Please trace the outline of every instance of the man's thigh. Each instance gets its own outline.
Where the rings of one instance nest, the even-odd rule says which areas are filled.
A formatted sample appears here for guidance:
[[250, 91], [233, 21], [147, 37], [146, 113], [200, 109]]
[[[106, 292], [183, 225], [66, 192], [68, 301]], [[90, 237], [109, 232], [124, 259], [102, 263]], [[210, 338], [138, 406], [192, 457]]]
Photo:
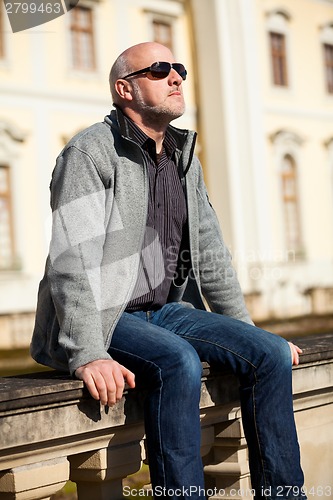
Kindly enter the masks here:
[[184, 339], [172, 332], [143, 318], [145, 314], [140, 317], [134, 314], [130, 314], [125, 312], [121, 317], [114, 331], [110, 347], [108, 351], [112, 358], [122, 364], [127, 368], [134, 372], [137, 376], [141, 375], [146, 379], [151, 374], [156, 372], [156, 368], [162, 370], [170, 367], [172, 360], [179, 359], [180, 355], [185, 359], [191, 358], [199, 361], [198, 355], [193, 347]]
[[237, 372], [242, 364], [255, 369], [261, 362], [263, 357], [272, 355], [281, 351], [283, 356], [290, 356], [290, 350], [286, 341], [280, 337], [271, 333], [239, 320], [222, 315], [202, 310], [186, 307], [179, 303], [170, 303], [163, 307], [160, 314], [153, 319], [160, 326], [174, 333], [191, 344], [197, 352], [201, 360], [213, 364], [220, 363], [230, 365]]

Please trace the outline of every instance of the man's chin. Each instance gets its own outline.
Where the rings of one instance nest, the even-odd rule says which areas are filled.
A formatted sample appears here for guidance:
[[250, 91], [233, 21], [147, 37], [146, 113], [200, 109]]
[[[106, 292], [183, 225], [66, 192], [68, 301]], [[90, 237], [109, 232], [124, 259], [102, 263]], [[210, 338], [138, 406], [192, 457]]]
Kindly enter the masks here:
[[155, 107], [151, 107], [145, 106], [144, 110], [141, 109], [142, 116], [144, 116], [144, 121], [148, 124], [155, 123], [166, 125], [172, 121], [182, 116], [185, 111], [185, 107], [179, 107], [178, 109], [162, 108], [159, 109]]
[[173, 109], [166, 111], [166, 115], [169, 117], [170, 121], [174, 120], [180, 117], [184, 114], [185, 110], [185, 107], [180, 107], [182, 108], [174, 109]]

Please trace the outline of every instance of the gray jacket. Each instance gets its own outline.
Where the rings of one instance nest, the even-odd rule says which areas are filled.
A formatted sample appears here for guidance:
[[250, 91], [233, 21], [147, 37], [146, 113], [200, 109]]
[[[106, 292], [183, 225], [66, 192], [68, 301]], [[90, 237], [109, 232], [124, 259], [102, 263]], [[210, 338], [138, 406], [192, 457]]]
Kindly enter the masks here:
[[[116, 109], [100, 123], [95, 124], [73, 137], [57, 158], [51, 181], [51, 204], [53, 215], [52, 237], [44, 276], [39, 287], [35, 326], [31, 344], [31, 355], [39, 363], [73, 373], [78, 367], [97, 359], [110, 359], [108, 352], [113, 332], [119, 318], [131, 298], [136, 279], [139, 260], [144, 254], [142, 244], [146, 223], [148, 199], [148, 183], [144, 157], [141, 148], [127, 137], [126, 123], [121, 112]], [[168, 301], [186, 301], [203, 308], [203, 296], [211, 310], [251, 323], [229, 253], [224, 243], [216, 216], [208, 198], [199, 161], [193, 153], [196, 133], [169, 126], [177, 142], [176, 154], [178, 170], [186, 193], [188, 210], [188, 227], [182, 245], [182, 258], [179, 262], [177, 278], [171, 287]], [[149, 286], [157, 286], [157, 277], [151, 275]]]

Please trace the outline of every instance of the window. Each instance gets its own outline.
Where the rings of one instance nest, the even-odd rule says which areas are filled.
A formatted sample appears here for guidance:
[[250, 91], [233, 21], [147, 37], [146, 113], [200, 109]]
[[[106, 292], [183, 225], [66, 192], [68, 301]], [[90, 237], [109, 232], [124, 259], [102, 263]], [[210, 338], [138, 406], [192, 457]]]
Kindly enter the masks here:
[[326, 85], [328, 93], [333, 94], [333, 44], [326, 44], [326, 42], [323, 46], [324, 50], [324, 62], [326, 78]]
[[327, 149], [328, 159], [328, 165], [330, 174], [331, 184], [331, 197], [333, 201], [333, 137], [331, 137], [324, 143]]
[[72, 49], [72, 64], [73, 68], [82, 71], [94, 71], [96, 66], [95, 59], [94, 34], [93, 29], [93, 13], [91, 8], [85, 7], [77, 6], [70, 11], [71, 20], [70, 21], [71, 47]]
[[12, 220], [11, 195], [10, 182], [9, 167], [7, 166], [0, 165], [0, 269], [12, 268], [14, 257], [13, 229]]
[[173, 39], [172, 26], [171, 22], [166, 21], [162, 20], [153, 19], [152, 23], [153, 27], [153, 40], [167, 47], [173, 52]]
[[326, 90], [329, 94], [333, 94], [333, 23], [329, 22], [321, 26], [320, 35], [320, 40], [323, 52], [324, 85], [325, 85]]
[[305, 140], [293, 131], [285, 129], [281, 129], [272, 134], [270, 138], [273, 145], [273, 155], [276, 165], [276, 191], [279, 213], [280, 242], [281, 248], [287, 251], [290, 257], [292, 253], [295, 258], [305, 258], [306, 252], [303, 240], [301, 221], [302, 221], [301, 202], [299, 187], [299, 170], [298, 166], [302, 164], [302, 146]]
[[281, 86], [287, 86], [288, 84], [287, 72], [286, 47], [285, 34], [270, 32], [270, 36], [271, 58], [272, 64], [273, 84]]
[[284, 222], [286, 246], [288, 250], [299, 251], [301, 247], [301, 238], [299, 220], [298, 204], [297, 185], [297, 176], [295, 160], [291, 155], [288, 154], [284, 156], [282, 163], [281, 174], [282, 200], [284, 215]]
[[4, 41], [4, 25], [3, 27], [4, 21], [3, 2], [0, 2], [0, 59], [4, 58], [5, 54]]
[[291, 18], [289, 13], [284, 10], [274, 10], [267, 13], [267, 18], [266, 27], [268, 35], [269, 55], [271, 67], [271, 76], [273, 85], [284, 87], [288, 87], [290, 84], [288, 70], [288, 58], [289, 52], [288, 48], [290, 44], [290, 24]]

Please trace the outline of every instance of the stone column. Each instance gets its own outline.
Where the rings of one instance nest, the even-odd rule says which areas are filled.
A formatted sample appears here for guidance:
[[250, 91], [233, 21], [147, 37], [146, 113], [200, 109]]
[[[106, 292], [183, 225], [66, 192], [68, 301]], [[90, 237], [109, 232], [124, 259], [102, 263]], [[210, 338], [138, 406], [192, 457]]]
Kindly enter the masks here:
[[77, 483], [78, 500], [119, 500], [123, 498], [123, 489], [122, 480], [129, 475], [134, 473], [140, 470], [142, 463], [142, 448], [140, 442], [128, 442], [122, 445], [111, 446], [91, 452], [83, 453], [69, 457], [71, 468], [70, 479]]
[[205, 461], [204, 471], [207, 478], [207, 493], [210, 499], [221, 499], [227, 497], [231, 497], [235, 500], [252, 500], [251, 490], [247, 446], [240, 417], [234, 420], [216, 424], [215, 429], [215, 439], [213, 447], [209, 455]]
[[60, 490], [66, 483], [69, 478], [69, 461], [64, 457], [32, 464], [21, 466], [0, 472], [0, 498], [3, 500], [10, 500], [14, 499], [23, 500], [45, 500]]

